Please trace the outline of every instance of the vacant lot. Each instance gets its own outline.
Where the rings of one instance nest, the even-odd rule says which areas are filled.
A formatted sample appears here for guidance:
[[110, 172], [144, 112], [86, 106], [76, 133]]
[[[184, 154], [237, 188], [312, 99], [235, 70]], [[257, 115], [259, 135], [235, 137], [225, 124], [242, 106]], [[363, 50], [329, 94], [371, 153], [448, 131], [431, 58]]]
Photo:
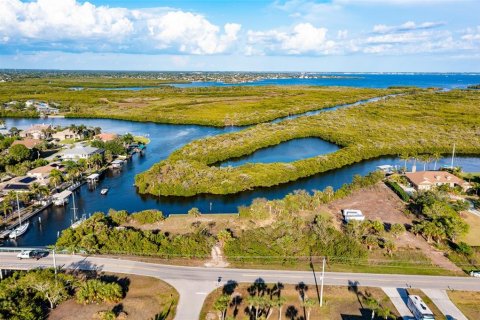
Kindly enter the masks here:
[[462, 312], [468, 319], [473, 320], [480, 319], [480, 292], [460, 291], [448, 291], [448, 296], [452, 301]]
[[463, 216], [464, 220], [470, 225], [470, 229], [467, 235], [465, 235], [462, 239], [463, 241], [472, 246], [480, 246], [480, 217], [470, 213], [465, 213]]
[[[405, 214], [406, 205], [395, 193], [382, 182], [381, 182], [372, 187], [359, 190], [347, 197], [333, 202], [324, 208], [336, 218], [338, 225], [341, 225], [341, 209], [357, 209], [362, 210], [367, 219], [374, 220], [379, 220], [383, 222], [387, 230], [391, 224], [398, 223], [406, 225], [411, 225], [413, 217]], [[391, 257], [387, 257], [383, 254], [375, 251], [369, 255], [369, 259], [380, 260], [390, 259], [393, 264], [397, 259], [398, 267], [405, 268], [405, 272], [423, 269], [426, 273], [435, 272], [435, 265], [451, 272], [461, 273], [461, 269], [445, 257], [444, 253], [434, 248], [422, 237], [407, 232], [394, 240], [399, 250]]]
[[73, 299], [61, 304], [49, 314], [49, 320], [65, 320], [69, 319], [73, 320], [94, 319], [97, 313], [100, 311], [114, 310], [118, 315], [121, 311], [126, 314], [128, 319], [152, 319], [156, 317], [160, 319], [170, 320], [174, 318], [177, 302], [179, 298], [178, 294], [175, 289], [164, 282], [155, 278], [139, 276], [116, 274], [109, 274], [105, 276], [113, 276], [119, 278], [122, 285], [126, 290], [126, 294], [123, 300], [118, 303], [109, 303], [84, 305], [76, 303]]
[[[308, 286], [300, 284], [296, 285], [280, 285], [281, 290], [278, 290], [278, 286], [273, 284], [264, 284], [256, 285], [242, 283], [232, 290], [220, 288], [210, 294], [207, 298], [202, 311], [200, 319], [205, 319], [212, 320], [219, 319], [218, 314], [214, 308], [214, 303], [222, 293], [226, 292], [231, 293], [231, 297], [233, 302], [227, 311], [227, 316], [231, 316], [235, 319], [249, 319], [249, 297], [253, 295], [267, 297], [277, 301], [278, 296], [285, 298], [285, 302], [281, 309], [282, 317], [288, 319], [305, 319], [309, 309], [302, 307], [302, 292], [304, 295], [304, 299], [311, 299], [317, 302], [311, 309], [310, 319], [339, 319], [343, 320], [348, 319], [371, 319], [371, 310], [369, 310], [365, 301], [367, 297], [371, 297], [378, 301], [383, 308], [388, 309], [396, 316], [398, 316], [394, 307], [383, 291], [377, 288], [354, 288], [327, 286], [324, 290], [324, 304], [322, 308], [319, 307], [318, 302], [317, 289], [313, 286]], [[273, 307], [271, 311], [270, 319], [278, 319], [279, 307]], [[268, 313], [268, 309], [264, 309], [260, 308], [259, 317]]]

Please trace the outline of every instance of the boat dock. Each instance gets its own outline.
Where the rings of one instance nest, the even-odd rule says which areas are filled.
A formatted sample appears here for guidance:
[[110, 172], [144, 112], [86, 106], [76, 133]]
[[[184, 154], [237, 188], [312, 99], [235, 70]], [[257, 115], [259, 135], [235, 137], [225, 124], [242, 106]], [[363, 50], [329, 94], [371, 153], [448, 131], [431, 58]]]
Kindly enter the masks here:
[[[23, 209], [20, 213], [21, 216], [24, 221], [29, 219], [34, 216], [48, 207], [52, 204], [51, 200], [45, 202], [42, 206], [35, 208], [32, 211], [28, 212], [31, 207]], [[19, 224], [19, 222], [14, 215], [8, 222], [7, 220], [7, 229], [3, 231], [0, 234], [0, 239], [6, 238], [12, 230], [16, 228]]]

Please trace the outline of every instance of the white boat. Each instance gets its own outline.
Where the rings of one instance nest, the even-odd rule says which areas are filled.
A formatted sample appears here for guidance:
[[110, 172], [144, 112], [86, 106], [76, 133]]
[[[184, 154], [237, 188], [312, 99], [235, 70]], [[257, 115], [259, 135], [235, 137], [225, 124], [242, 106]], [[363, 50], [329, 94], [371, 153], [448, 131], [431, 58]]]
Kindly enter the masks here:
[[19, 206], [18, 192], [16, 195], [17, 205], [17, 209], [19, 221], [19, 226], [13, 230], [9, 233], [9, 238], [11, 239], [15, 239], [20, 236], [24, 234], [27, 230], [29, 226], [29, 222], [27, 220], [26, 222], [22, 224], [22, 223]]
[[72, 211], [73, 209], [74, 217], [71, 226], [71, 228], [75, 229], [76, 228], [82, 224], [86, 219], [86, 215], [84, 213], [81, 218], [77, 219], [77, 210], [75, 200], [74, 193], [72, 193], [73, 204]]
[[110, 188], [105, 188], [101, 189], [101, 192], [99, 192], [103, 195], [106, 195], [108, 193], [109, 189]]
[[27, 221], [28, 222], [24, 223], [18, 227], [13, 230], [14, 231], [10, 232], [9, 236], [11, 239], [15, 239], [20, 236], [24, 234], [27, 230], [29, 226], [29, 222]]

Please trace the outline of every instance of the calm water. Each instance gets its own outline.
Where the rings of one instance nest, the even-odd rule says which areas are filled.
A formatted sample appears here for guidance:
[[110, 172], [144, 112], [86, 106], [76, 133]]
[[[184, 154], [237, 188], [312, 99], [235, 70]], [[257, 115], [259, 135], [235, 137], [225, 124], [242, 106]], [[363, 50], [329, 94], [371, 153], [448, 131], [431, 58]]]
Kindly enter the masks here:
[[[383, 164], [404, 165], [396, 158], [382, 158], [359, 163], [333, 171], [270, 188], [261, 188], [228, 196], [202, 195], [191, 197], [154, 197], [137, 194], [133, 184], [135, 175], [146, 170], [159, 161], [167, 158], [170, 153], [193, 140], [218, 134], [238, 131], [242, 128], [219, 128], [190, 125], [175, 125], [131, 122], [127, 121], [103, 119], [7, 119], [7, 127], [26, 128], [33, 124], [44, 123], [66, 126], [73, 123], [102, 128], [104, 132], [115, 132], [119, 134], [130, 132], [135, 135], [149, 135], [151, 141], [144, 156], [135, 156], [120, 173], [108, 172], [93, 190], [84, 184], [76, 193], [77, 205], [80, 214], [84, 213], [89, 214], [99, 211], [107, 212], [110, 208], [127, 210], [131, 212], [149, 209], [158, 209], [167, 214], [184, 213], [195, 206], [205, 213], [221, 213], [236, 212], [238, 206], [250, 204], [253, 199], [261, 197], [269, 199], [278, 199], [295, 190], [302, 189], [309, 190], [322, 189], [329, 185], [335, 188], [350, 182], [355, 174], [365, 175]], [[471, 84], [480, 83], [480, 75], [372, 75], [354, 75], [364, 78], [356, 79], [299, 79], [275, 80], [276, 84], [296, 84], [287, 82], [292, 81], [298, 84], [335, 85], [347, 85], [363, 87], [387, 87], [393, 85], [416, 85], [424, 87], [432, 86], [449, 88], [465, 86]], [[232, 160], [232, 166], [249, 161], [254, 162], [291, 161], [335, 151], [338, 147], [319, 139], [309, 138], [290, 141], [271, 148], [260, 150], [245, 158]], [[70, 226], [73, 215], [70, 204], [64, 208], [50, 207], [31, 220], [31, 226], [28, 232], [16, 241], [4, 245], [41, 246], [54, 243], [58, 232]], [[456, 159], [455, 165], [460, 165], [467, 171], [480, 172], [480, 159], [464, 157]], [[107, 196], [101, 196], [99, 190], [104, 187], [111, 188]], [[445, 159], [440, 163], [450, 165], [450, 159]], [[272, 84], [266, 80], [258, 85]], [[423, 164], [418, 164], [418, 169], [423, 169]]]
[[242, 157], [237, 158], [224, 162], [220, 165], [221, 167], [232, 166], [238, 166], [249, 162], [254, 163], [292, 162], [298, 160], [331, 153], [340, 150], [338, 146], [329, 142], [316, 138], [304, 138], [300, 139], [296, 139], [281, 143], [275, 146], [258, 150], [252, 154]]
[[[344, 86], [374, 88], [384, 88], [392, 86], [406, 86], [429, 87], [434, 87], [450, 89], [457, 88], [464, 88], [470, 85], [480, 84], [480, 73], [408, 73], [386, 74], [362, 73], [326, 73], [316, 74], [312, 73], [311, 76], [336, 76], [339, 78], [321, 78], [313, 79], [309, 78], [273, 79], [268, 79], [244, 83], [232, 84], [220, 82], [197, 82], [177, 84], [170, 85], [181, 88], [223, 86], [255, 86], [278, 85], [336, 86]], [[150, 89], [153, 87], [140, 87], [111, 88], [105, 88], [102, 90], [131, 90], [136, 91], [146, 89]]]

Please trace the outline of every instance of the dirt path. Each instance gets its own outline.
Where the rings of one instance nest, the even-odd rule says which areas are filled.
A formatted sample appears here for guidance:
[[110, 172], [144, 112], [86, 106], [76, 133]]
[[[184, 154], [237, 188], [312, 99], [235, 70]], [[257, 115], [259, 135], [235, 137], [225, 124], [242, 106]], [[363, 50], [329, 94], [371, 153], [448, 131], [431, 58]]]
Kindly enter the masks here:
[[217, 244], [212, 248], [211, 253], [212, 257], [210, 261], [204, 264], [206, 268], [207, 267], [223, 268], [228, 267], [229, 263], [225, 261], [222, 250], [219, 244]]

